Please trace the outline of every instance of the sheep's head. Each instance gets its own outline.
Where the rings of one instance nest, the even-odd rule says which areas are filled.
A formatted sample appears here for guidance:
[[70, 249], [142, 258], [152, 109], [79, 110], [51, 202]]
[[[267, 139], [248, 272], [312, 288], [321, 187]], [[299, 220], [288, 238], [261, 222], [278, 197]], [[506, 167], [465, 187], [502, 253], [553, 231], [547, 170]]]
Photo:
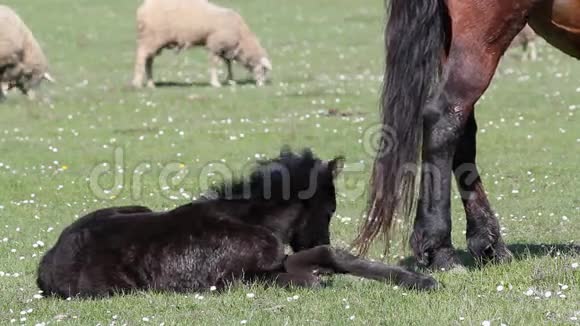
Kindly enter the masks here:
[[42, 81], [46, 80], [52, 82], [54, 82], [53, 78], [46, 72], [43, 72], [35, 70], [27, 71], [20, 75], [20, 77], [16, 83], [16, 86], [20, 89], [25, 93], [30, 90], [34, 89], [38, 87]]
[[268, 74], [272, 69], [272, 65], [270, 61], [267, 57], [262, 57], [259, 61], [253, 68], [253, 72], [255, 81], [257, 86], [263, 86], [268, 78]]
[[17, 88], [23, 93], [32, 95], [30, 91], [38, 87], [43, 80], [54, 82], [54, 79], [50, 75], [50, 74], [42, 69], [33, 68], [29, 68], [22, 64], [19, 64], [6, 71], [4, 79], [8, 81], [9, 88]]

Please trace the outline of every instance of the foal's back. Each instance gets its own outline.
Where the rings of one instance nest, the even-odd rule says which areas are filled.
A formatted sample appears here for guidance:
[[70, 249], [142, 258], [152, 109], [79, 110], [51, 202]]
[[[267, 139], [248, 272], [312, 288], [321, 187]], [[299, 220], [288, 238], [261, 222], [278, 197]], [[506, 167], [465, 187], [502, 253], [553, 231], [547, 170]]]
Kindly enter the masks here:
[[120, 207], [95, 211], [80, 219], [64, 230], [57, 243], [43, 258], [39, 267], [38, 286], [47, 294], [65, 297], [78, 295], [91, 297], [109, 295], [113, 292], [140, 289], [152, 289], [178, 291], [186, 291], [207, 289], [211, 286], [220, 286], [237, 277], [244, 271], [258, 270], [264, 267], [263, 256], [277, 257], [283, 254], [283, 247], [275, 236], [262, 227], [245, 224], [230, 217], [225, 210], [216, 210], [213, 201], [200, 201], [164, 213], [155, 213], [144, 207]]

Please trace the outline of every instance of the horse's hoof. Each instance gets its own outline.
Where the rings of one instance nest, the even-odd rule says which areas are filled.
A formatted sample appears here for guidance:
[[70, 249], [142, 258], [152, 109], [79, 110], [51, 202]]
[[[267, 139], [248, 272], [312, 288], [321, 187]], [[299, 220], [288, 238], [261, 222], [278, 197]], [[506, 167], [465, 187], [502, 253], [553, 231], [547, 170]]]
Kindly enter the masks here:
[[501, 238], [495, 240], [488, 237], [473, 236], [468, 239], [468, 247], [469, 251], [476, 261], [483, 263], [508, 263], [513, 259], [513, 255], [507, 247]]
[[418, 263], [422, 266], [427, 268], [433, 271], [450, 271], [463, 266], [454, 248], [440, 248], [438, 250], [423, 254], [423, 259], [418, 259]]
[[513, 259], [513, 255], [511, 252], [503, 242], [500, 242], [489, 248], [485, 253], [485, 256], [481, 259], [487, 263], [498, 264], [510, 263]]

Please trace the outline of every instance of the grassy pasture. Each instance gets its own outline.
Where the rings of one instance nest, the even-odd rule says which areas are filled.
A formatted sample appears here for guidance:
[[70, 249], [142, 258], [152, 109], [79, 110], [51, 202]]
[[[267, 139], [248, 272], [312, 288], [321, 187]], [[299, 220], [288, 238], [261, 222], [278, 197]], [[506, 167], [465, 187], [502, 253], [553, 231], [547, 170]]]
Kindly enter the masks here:
[[[340, 184], [339, 210], [332, 223], [333, 243], [344, 247], [353, 239], [365, 201], [364, 191], [372, 158], [370, 140], [377, 118], [377, 102], [382, 70], [382, 5], [377, 1], [317, 0], [274, 1], [270, 0], [218, 1], [240, 11], [269, 51], [274, 67], [272, 84], [260, 90], [249, 84], [215, 89], [208, 87], [207, 57], [201, 49], [176, 56], [169, 51], [156, 61], [156, 80], [192, 83], [189, 87], [169, 87], [139, 91], [130, 90], [134, 52], [134, 13], [139, 1], [8, 0], [3, 3], [15, 8], [35, 33], [50, 59], [56, 85], [44, 85], [35, 103], [13, 92], [0, 108], [0, 324], [143, 325], [308, 325], [479, 325], [488, 320], [493, 325], [579, 324], [580, 314], [580, 257], [568, 248], [580, 240], [580, 202], [579, 197], [580, 131], [577, 113], [580, 106], [580, 64], [541, 42], [539, 62], [521, 62], [513, 51], [503, 60], [499, 74], [477, 109], [479, 125], [479, 163], [491, 201], [499, 214], [505, 238], [518, 257], [512, 264], [479, 269], [471, 265], [467, 274], [435, 273], [446, 288], [435, 293], [421, 294], [347, 277], [336, 277], [331, 287], [316, 291], [264, 288], [258, 284], [233, 287], [224, 294], [207, 293], [186, 295], [142, 293], [94, 301], [36, 299], [35, 271], [40, 255], [52, 245], [63, 228], [83, 213], [106, 206], [142, 203], [156, 209], [173, 208], [199, 193], [210, 169], [218, 180], [222, 169], [238, 171], [257, 158], [274, 155], [282, 144], [311, 147], [324, 159], [340, 154], [347, 156], [347, 170]], [[465, 250], [463, 209], [457, 199], [453, 207], [455, 245]], [[395, 262], [408, 252], [397, 242], [388, 260]], [[236, 74], [243, 82], [247, 73], [236, 67]], [[371, 256], [378, 259], [381, 251], [377, 245]], [[104, 161], [110, 168], [99, 168]]]

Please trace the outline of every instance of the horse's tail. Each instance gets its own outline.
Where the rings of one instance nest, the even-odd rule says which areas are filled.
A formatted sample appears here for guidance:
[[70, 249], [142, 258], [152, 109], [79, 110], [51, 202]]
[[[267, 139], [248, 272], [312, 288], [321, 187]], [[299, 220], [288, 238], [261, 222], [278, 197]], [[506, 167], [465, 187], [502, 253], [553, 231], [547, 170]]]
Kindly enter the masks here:
[[381, 233], [385, 236], [387, 251], [390, 232], [395, 216], [408, 220], [415, 202], [415, 177], [422, 135], [422, 109], [426, 102], [433, 86], [440, 76], [444, 51], [447, 47], [450, 31], [448, 11], [444, 0], [390, 0], [390, 14], [385, 31], [386, 63], [381, 101], [382, 119], [382, 126], [379, 146], [372, 173], [367, 217], [354, 244], [362, 255], [366, 254], [372, 241]]

